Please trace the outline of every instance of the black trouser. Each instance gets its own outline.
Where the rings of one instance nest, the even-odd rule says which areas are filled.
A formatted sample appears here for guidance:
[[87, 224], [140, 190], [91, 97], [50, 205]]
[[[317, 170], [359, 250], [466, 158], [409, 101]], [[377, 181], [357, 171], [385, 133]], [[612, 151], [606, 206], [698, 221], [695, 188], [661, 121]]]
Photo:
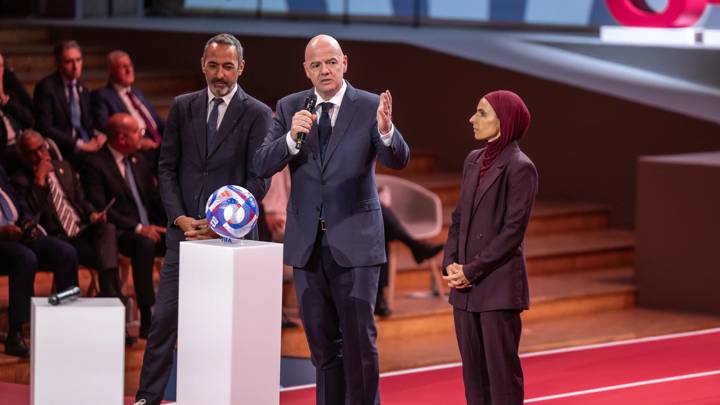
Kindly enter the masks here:
[[0, 275], [9, 275], [9, 308], [8, 321], [11, 326], [17, 326], [30, 321], [30, 308], [35, 274], [39, 269], [53, 272], [55, 288], [59, 291], [78, 285], [77, 270], [78, 264], [77, 253], [71, 244], [56, 238], [40, 236], [30, 242], [26, 243], [7, 241], [0, 241], [0, 256], [2, 260], [0, 267]]
[[295, 283], [301, 317], [310, 348], [312, 362], [316, 369], [317, 385], [316, 404], [321, 405], [372, 405], [379, 404], [379, 369], [376, 342], [377, 333], [373, 314], [378, 285], [379, 266], [349, 268], [341, 267], [332, 256], [324, 232], [319, 232], [315, 248], [305, 268], [294, 268]]
[[173, 353], [177, 341], [179, 261], [179, 252], [178, 247], [172, 247], [168, 246], [165, 255], [164, 262], [160, 277], [159, 287], [143, 360], [139, 389], [136, 395], [136, 400], [145, 399], [148, 405], [158, 405], [162, 401], [164, 392], [171, 372]]
[[469, 312], [454, 307], [454, 317], [456, 333], [463, 365], [463, 377], [467, 405], [522, 405], [524, 400], [524, 391], [523, 374], [518, 352], [522, 326], [521, 324], [520, 311], [514, 310], [503, 311]]
[[70, 239], [65, 238], [76, 248], [80, 264], [95, 269], [98, 273], [98, 278], [100, 290], [100, 296], [105, 297], [121, 297], [120, 293], [119, 278], [117, 273], [118, 265], [118, 245], [115, 225], [108, 223], [96, 223], [90, 225], [76, 236]]
[[138, 306], [148, 308], [155, 304], [155, 296], [153, 286], [153, 272], [154, 260], [156, 256], [163, 256], [165, 249], [165, 241], [163, 237], [158, 243], [137, 233], [133, 230], [119, 231], [118, 242], [120, 253], [131, 259], [134, 286]]
[[[407, 246], [412, 248], [412, 247], [419, 242], [411, 236], [391, 209], [381, 204], [381, 209], [383, 220], [385, 240], [385, 246], [386, 252], [389, 252], [389, 243], [392, 241], [399, 240]], [[387, 286], [389, 282], [389, 277], [388, 264], [387, 262], [382, 265], [380, 270], [379, 287], [382, 288]]]

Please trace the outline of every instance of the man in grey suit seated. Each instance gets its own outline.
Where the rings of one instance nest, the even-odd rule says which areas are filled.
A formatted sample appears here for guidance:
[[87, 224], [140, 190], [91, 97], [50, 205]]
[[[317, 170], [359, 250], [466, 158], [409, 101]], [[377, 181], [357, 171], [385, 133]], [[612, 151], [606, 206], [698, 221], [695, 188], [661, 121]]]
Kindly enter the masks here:
[[[380, 265], [386, 261], [381, 210], [375, 179], [375, 163], [377, 158], [387, 167], [400, 169], [406, 166], [410, 151], [399, 131], [393, 126], [391, 95], [387, 90], [380, 96], [353, 88], [343, 77], [348, 65], [348, 59], [335, 39], [325, 34], [310, 40], [305, 51], [304, 69], [314, 88], [289, 95], [278, 102], [273, 127], [255, 157], [256, 168], [262, 177], [268, 178], [288, 164], [292, 175], [284, 244], [284, 263], [293, 266], [301, 318], [305, 329], [317, 375], [317, 404], [379, 404], [379, 372], [373, 309], [377, 293]], [[318, 107], [315, 115], [303, 109], [304, 99], [313, 94], [317, 97]], [[307, 142], [298, 148], [298, 133], [307, 133]]]

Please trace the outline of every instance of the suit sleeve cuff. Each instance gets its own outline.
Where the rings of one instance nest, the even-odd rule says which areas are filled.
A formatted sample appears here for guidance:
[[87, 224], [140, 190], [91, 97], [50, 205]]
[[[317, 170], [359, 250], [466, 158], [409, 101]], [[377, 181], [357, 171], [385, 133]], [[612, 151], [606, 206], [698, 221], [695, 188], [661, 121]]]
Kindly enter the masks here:
[[381, 140], [386, 147], [390, 146], [392, 142], [392, 137], [394, 133], [394, 125], [391, 121], [391, 127], [389, 132], [385, 134], [382, 133], [378, 127], [378, 132], [380, 136]]
[[289, 153], [293, 156], [299, 153], [300, 150], [296, 148], [296, 141], [292, 139], [291, 133], [289, 130], [286, 135], [286, 141], [288, 148]]

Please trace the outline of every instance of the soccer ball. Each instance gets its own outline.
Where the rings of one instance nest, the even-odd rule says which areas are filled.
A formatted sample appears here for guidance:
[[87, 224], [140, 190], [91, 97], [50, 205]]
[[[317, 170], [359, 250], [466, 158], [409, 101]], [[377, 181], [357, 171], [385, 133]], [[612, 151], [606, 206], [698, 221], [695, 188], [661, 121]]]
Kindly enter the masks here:
[[208, 223], [212, 230], [222, 237], [230, 239], [239, 239], [243, 237], [251, 231], [255, 225], [258, 217], [258, 204], [255, 198], [249, 191], [242, 187], [235, 185], [227, 185], [221, 187], [211, 194], [206, 204], [205, 212]]

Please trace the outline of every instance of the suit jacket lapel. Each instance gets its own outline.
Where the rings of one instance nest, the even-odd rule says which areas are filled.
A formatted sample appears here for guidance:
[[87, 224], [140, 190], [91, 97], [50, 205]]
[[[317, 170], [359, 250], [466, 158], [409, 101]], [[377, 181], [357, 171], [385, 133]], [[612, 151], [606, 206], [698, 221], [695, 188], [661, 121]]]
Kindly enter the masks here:
[[131, 201], [132, 199], [132, 193], [127, 182], [123, 177], [116, 163], [113, 155], [109, 148], [106, 146], [102, 149], [104, 149], [106, 167], [109, 171], [114, 179], [114, 181], [121, 185], [122, 190]]
[[[517, 143], [513, 142], [505, 147], [505, 148], [496, 159], [491, 166], [480, 180], [475, 195], [473, 210], [474, 213], [476, 211], [483, 196], [503, 171], [509, 158], [515, 153], [518, 148]], [[479, 164], [478, 166], [478, 172], [479, 170]]]
[[129, 112], [125, 104], [122, 100], [119, 94], [112, 84], [108, 83], [106, 87], [107, 87], [109, 91], [108, 94], [110, 95], [112, 103], [115, 104], [116, 108], [120, 111], [127, 113], [129, 113]]
[[[471, 216], [473, 211], [476, 192], [478, 184], [479, 168], [479, 163], [483, 154], [482, 152], [478, 154], [477, 159], [468, 163], [466, 179], [463, 182], [462, 186], [464, 190], [467, 190], [460, 201], [461, 207], [461, 212], [469, 214], [461, 216], [460, 231], [459, 235], [462, 237], [467, 234], [467, 230], [469, 226]], [[464, 243], [460, 245], [464, 248]]]
[[196, 143], [199, 156], [199, 161], [205, 161], [207, 156], [207, 102], [207, 90], [205, 89], [198, 92], [195, 97], [191, 102], [189, 111], [193, 128], [193, 132], [192, 136]]
[[246, 111], [244, 104], [247, 96], [238, 84], [237, 90], [226, 110], [217, 133], [210, 146], [209, 145], [208, 156], [209, 158], [224, 142], [240, 120]]
[[64, 82], [58, 71], [53, 80], [57, 90], [56, 94], [59, 96], [59, 100], [61, 107], [71, 127], [72, 127], [72, 120], [70, 112], [69, 103], [67, 96], [66, 97]]
[[338, 146], [346, 134], [351, 121], [355, 115], [357, 94], [356, 90], [348, 83], [344, 97], [334, 126], [330, 138], [325, 154], [325, 158], [323, 162], [323, 171], [328, 165], [328, 163]]

